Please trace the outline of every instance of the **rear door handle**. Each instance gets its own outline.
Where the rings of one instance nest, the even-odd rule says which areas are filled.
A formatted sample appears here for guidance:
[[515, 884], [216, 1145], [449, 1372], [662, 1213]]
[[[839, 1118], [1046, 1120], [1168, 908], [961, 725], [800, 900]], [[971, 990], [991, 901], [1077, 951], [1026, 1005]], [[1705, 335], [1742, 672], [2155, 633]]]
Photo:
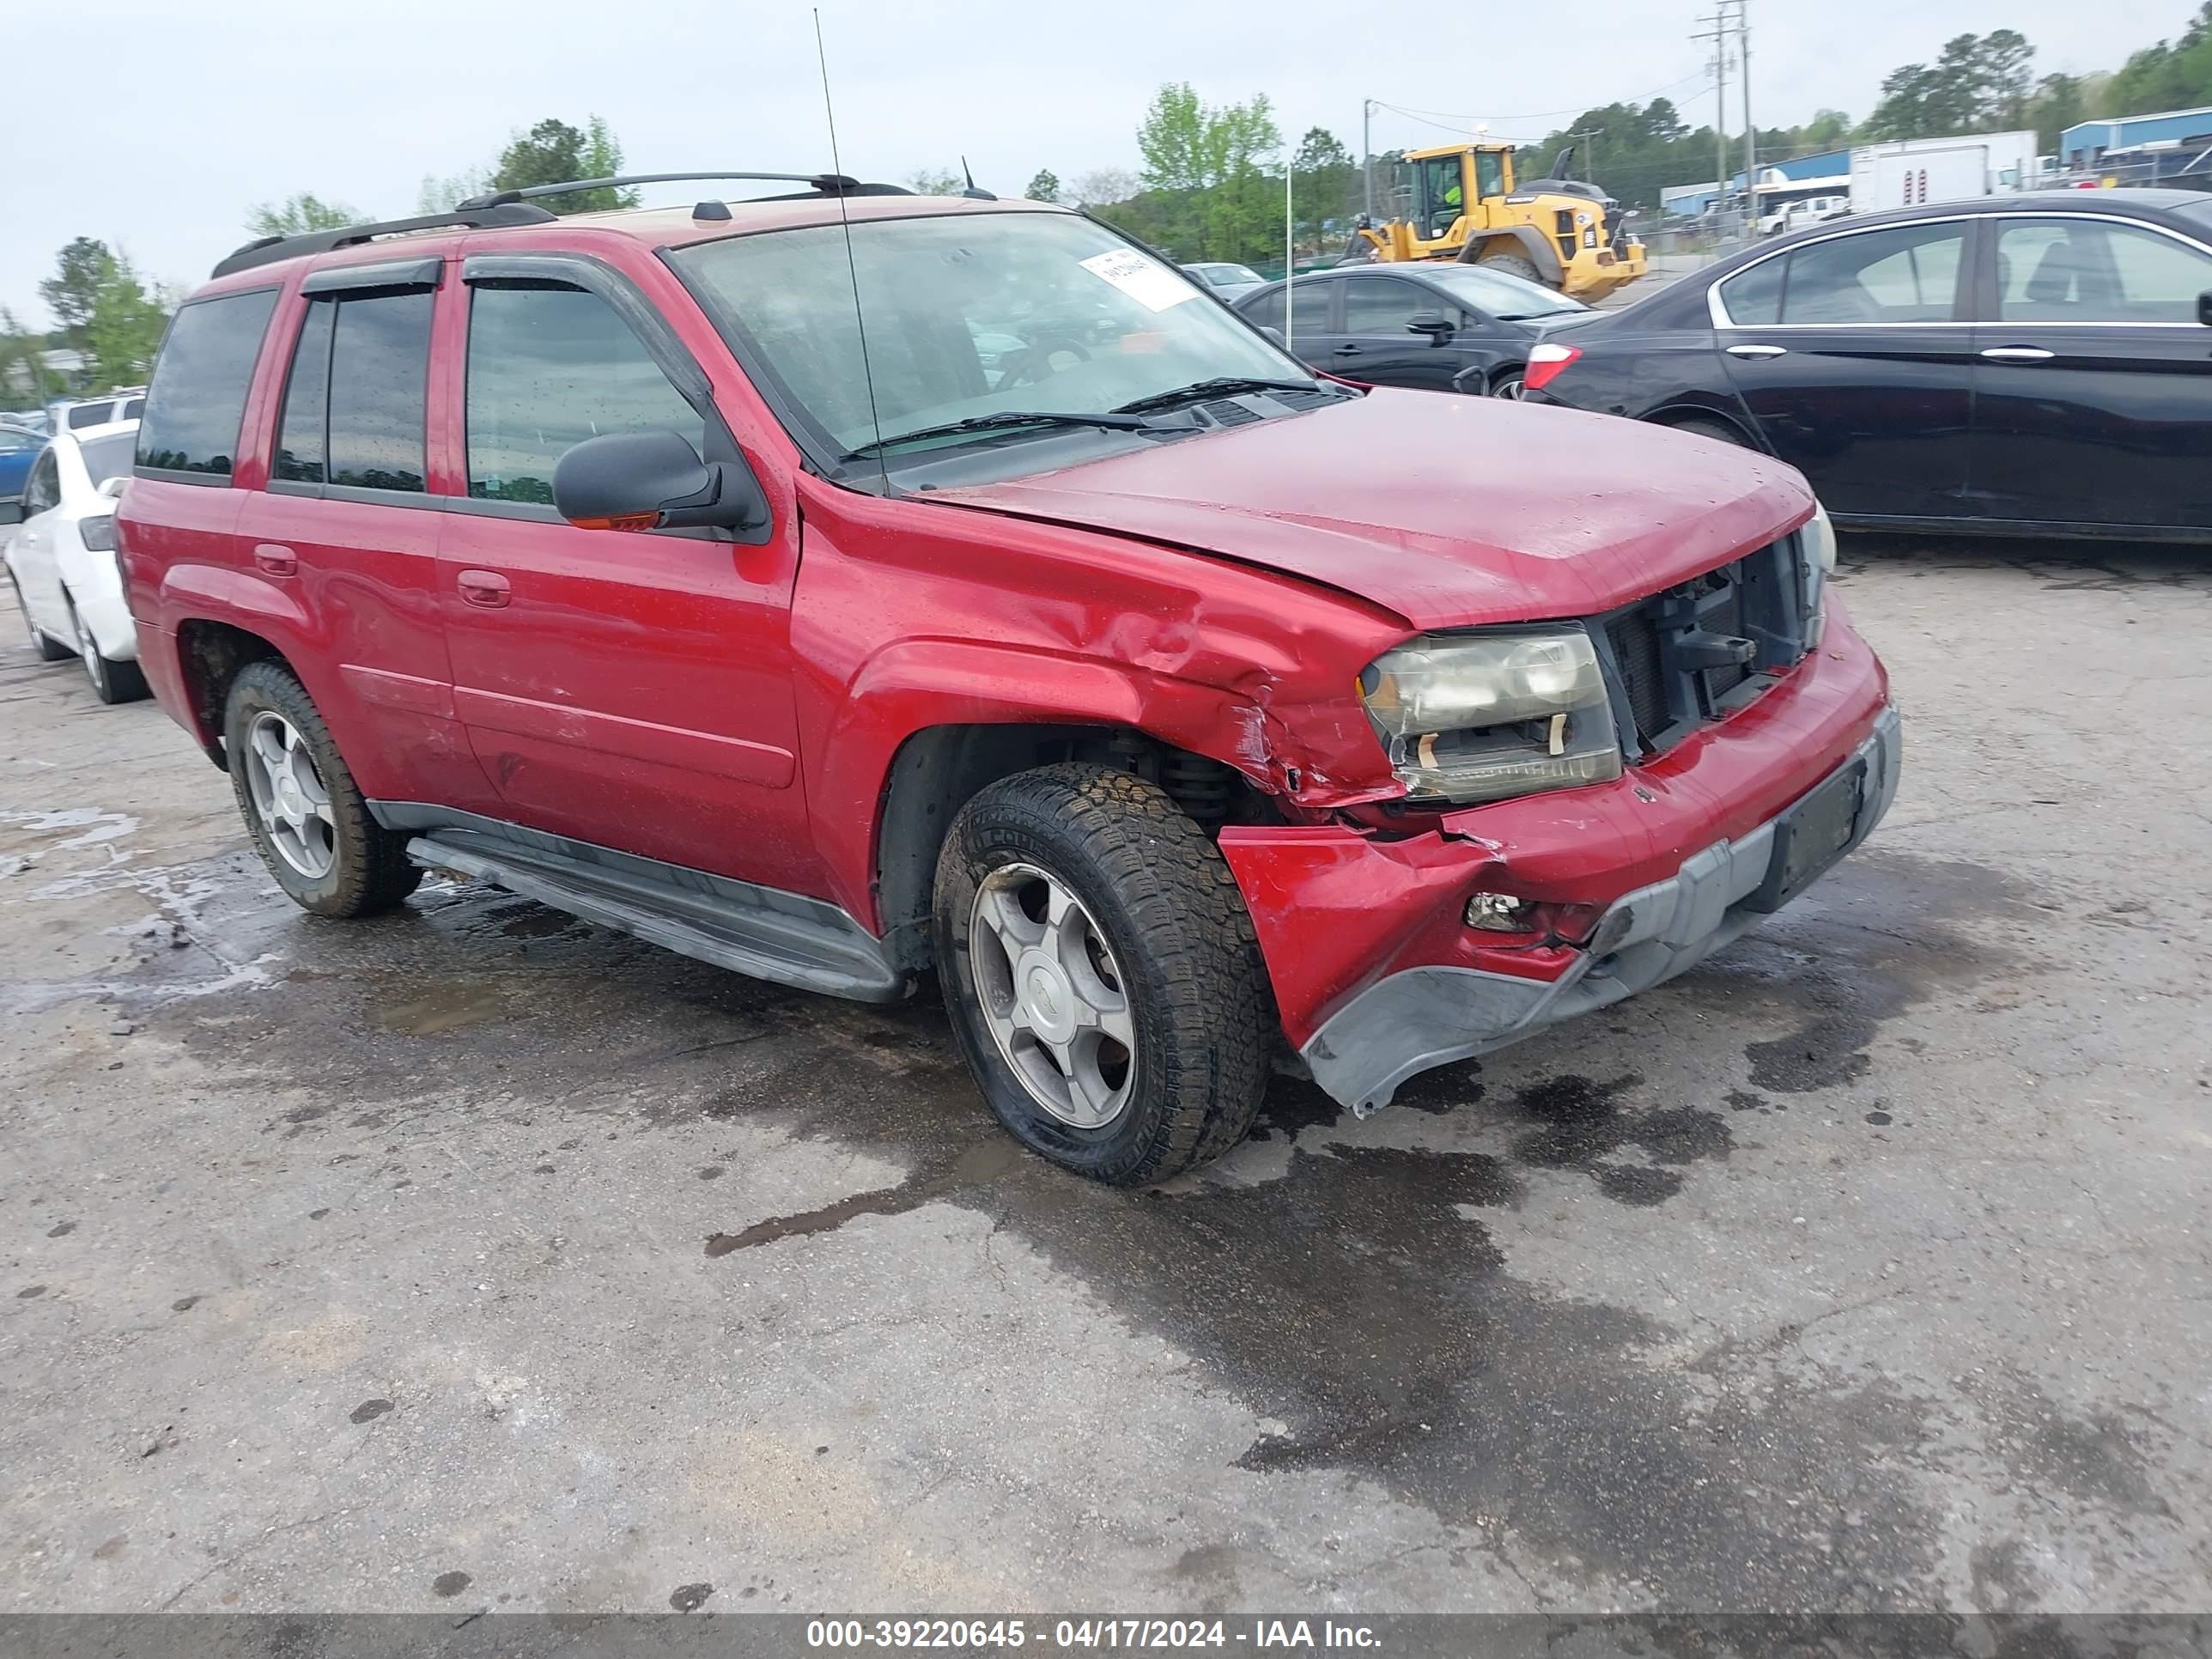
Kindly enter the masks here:
[[1355, 344], [1341, 344], [1334, 349], [1334, 355], [1339, 356], [1354, 356], [1361, 355], [1362, 349]]
[[1736, 344], [1724, 348], [1729, 354], [1740, 358], [1759, 360], [1787, 355], [1787, 348], [1768, 344]]
[[2038, 362], [2052, 359], [2057, 354], [2048, 349], [2026, 346], [2008, 346], [1986, 349], [1978, 353], [1981, 357], [1991, 361], [2007, 362]]
[[462, 599], [470, 605], [489, 608], [505, 607], [508, 603], [512, 589], [508, 579], [496, 573], [470, 568], [459, 573], [458, 584]]
[[253, 547], [253, 558], [256, 567], [271, 576], [287, 577], [295, 574], [298, 569], [298, 560], [295, 550], [281, 544], [262, 544]]

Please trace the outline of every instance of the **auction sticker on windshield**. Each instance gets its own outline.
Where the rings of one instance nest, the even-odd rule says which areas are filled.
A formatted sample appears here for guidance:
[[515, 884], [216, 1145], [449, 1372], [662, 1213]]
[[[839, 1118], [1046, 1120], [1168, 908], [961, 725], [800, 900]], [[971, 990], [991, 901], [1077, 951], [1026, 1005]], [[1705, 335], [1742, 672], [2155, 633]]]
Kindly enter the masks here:
[[1126, 293], [1153, 312], [1160, 312], [1194, 297], [1197, 291], [1189, 283], [1172, 270], [1133, 251], [1112, 251], [1079, 261], [1084, 268]]

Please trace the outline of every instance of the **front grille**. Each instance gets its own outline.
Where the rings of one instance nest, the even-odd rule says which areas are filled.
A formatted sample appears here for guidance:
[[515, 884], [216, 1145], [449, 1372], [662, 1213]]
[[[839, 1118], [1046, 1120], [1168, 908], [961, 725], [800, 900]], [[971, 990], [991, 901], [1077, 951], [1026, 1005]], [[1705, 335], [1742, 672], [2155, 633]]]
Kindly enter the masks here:
[[1803, 655], [1806, 626], [1796, 538], [1790, 537], [1711, 572], [1597, 619], [1594, 632], [1604, 641], [1626, 746], [1632, 755], [1662, 753], [1699, 727], [1755, 699]]

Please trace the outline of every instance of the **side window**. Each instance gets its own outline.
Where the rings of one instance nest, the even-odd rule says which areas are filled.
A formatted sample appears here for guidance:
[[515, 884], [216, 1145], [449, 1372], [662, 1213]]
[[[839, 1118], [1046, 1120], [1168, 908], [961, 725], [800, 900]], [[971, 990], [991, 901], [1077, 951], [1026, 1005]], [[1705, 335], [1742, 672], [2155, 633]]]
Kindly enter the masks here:
[[1273, 328], [1279, 331], [1283, 327], [1285, 306], [1282, 290], [1279, 289], [1270, 293], [1257, 297], [1238, 309], [1255, 326]]
[[477, 285], [471, 296], [465, 407], [469, 495], [480, 499], [550, 504], [554, 468], [567, 449], [592, 435], [673, 429], [704, 453], [705, 421], [674, 388], [638, 338], [605, 301], [586, 291], [556, 285]]
[[274, 289], [260, 289], [187, 304], [178, 312], [158, 356], [140, 430], [137, 461], [140, 467], [228, 477], [231, 475], [244, 408], [258, 355], [276, 298]]
[[361, 295], [347, 294], [337, 300], [330, 362], [325, 470], [331, 485], [419, 493], [426, 489], [426, 380], [434, 291], [428, 289]]
[[128, 420], [139, 419], [143, 415], [146, 401], [143, 397], [137, 397], [127, 400], [118, 418]]
[[2212, 258], [2174, 239], [2148, 230], [2092, 220], [2048, 219], [2005, 222], [1999, 232], [1996, 264], [1999, 319], [2008, 321], [2196, 324], [2197, 296], [2212, 286]]
[[1325, 334], [1329, 331], [1330, 299], [1334, 283], [1325, 279], [1313, 282], [1294, 281], [1291, 306], [1292, 331], [1295, 337]]
[[1786, 257], [1766, 259], [1723, 282], [1719, 290], [1723, 308], [1733, 324], [1741, 326], [1754, 326], [1780, 322], [1783, 281], [1788, 261]]
[[67, 423], [70, 429], [74, 430], [108, 422], [113, 416], [113, 404], [103, 403], [78, 404], [69, 411]]
[[36, 460], [26, 482], [23, 497], [25, 516], [49, 510], [58, 505], [59, 493], [58, 457], [51, 447]]
[[1790, 324], [1845, 324], [1945, 321], [1952, 319], [1961, 267], [1966, 226], [1953, 222], [1847, 234], [1799, 249], [1790, 254], [1782, 320]]
[[1475, 161], [1478, 196], [1486, 198], [1494, 198], [1504, 194], [1504, 157], [1497, 152], [1482, 151], [1476, 154]]
[[301, 325], [288, 376], [271, 477], [282, 481], [313, 483], [325, 483], [326, 425], [331, 342], [337, 305], [334, 298], [312, 301]]
[[1345, 305], [1344, 334], [1358, 336], [1403, 336], [1412, 318], [1423, 311], [1437, 312], [1447, 309], [1446, 304], [1413, 283], [1389, 276], [1360, 276], [1344, 279]]

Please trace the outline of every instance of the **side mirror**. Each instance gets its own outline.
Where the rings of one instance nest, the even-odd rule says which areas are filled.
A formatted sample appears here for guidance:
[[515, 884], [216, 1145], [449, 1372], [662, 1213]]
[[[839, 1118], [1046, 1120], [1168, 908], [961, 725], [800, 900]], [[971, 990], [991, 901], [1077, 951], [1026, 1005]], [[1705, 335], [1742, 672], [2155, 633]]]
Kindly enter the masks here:
[[0, 500], [0, 526], [18, 525], [24, 521], [26, 514], [23, 504], [20, 500]]
[[2199, 294], [2197, 304], [2197, 316], [2200, 324], [2212, 326], [2212, 289]]
[[1409, 319], [1407, 325], [1408, 331], [1430, 336], [1433, 344], [1441, 344], [1452, 337], [1455, 331], [1454, 322], [1441, 313], [1425, 312], [1417, 313]]
[[1281, 330], [1271, 325], [1263, 325], [1260, 326], [1260, 331], [1279, 347], [1288, 349], [1288, 343]]
[[106, 499], [119, 501], [131, 475], [125, 474], [109, 477], [101, 481], [96, 487], [96, 494]]
[[665, 527], [710, 526], [740, 531], [759, 529], [768, 522], [768, 505], [757, 481], [742, 465], [702, 461], [686, 438], [670, 429], [608, 434], [585, 440], [565, 452], [556, 465], [553, 483], [556, 508], [564, 519], [579, 528], [638, 531]]

